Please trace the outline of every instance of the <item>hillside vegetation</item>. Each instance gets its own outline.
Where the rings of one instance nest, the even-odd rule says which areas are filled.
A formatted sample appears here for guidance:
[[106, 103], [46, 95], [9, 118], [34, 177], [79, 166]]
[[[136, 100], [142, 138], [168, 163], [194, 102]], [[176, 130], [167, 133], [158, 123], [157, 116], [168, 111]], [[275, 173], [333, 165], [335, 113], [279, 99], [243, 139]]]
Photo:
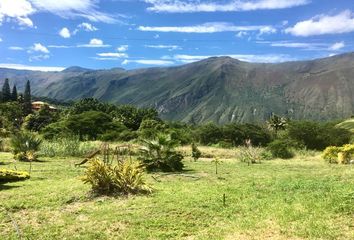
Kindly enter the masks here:
[[119, 68], [107, 70], [93, 70], [76, 67], [72, 67], [60, 72], [51, 72], [47, 73], [4, 69], [0, 69], [0, 81], [7, 77], [21, 89], [27, 79], [31, 80], [34, 95], [45, 96], [61, 100], [77, 100], [82, 98], [91, 97], [112, 103], [131, 104], [140, 107], [151, 107], [157, 109], [159, 114], [163, 119], [176, 120], [192, 123], [198, 123], [212, 121], [217, 123], [240, 122], [260, 122], [266, 120], [273, 113], [286, 116], [292, 119], [330, 120], [347, 118], [352, 115], [354, 106], [354, 53], [350, 53], [327, 58], [309, 61], [270, 64], [248, 63], [227, 57], [211, 58], [198, 62], [176, 67], [139, 69], [129, 71]]

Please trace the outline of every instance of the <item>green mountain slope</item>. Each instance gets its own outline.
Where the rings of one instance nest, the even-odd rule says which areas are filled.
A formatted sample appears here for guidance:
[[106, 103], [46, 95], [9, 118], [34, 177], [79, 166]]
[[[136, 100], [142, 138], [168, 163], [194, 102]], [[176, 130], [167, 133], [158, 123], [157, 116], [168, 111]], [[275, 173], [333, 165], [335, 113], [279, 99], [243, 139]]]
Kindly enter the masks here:
[[212, 58], [178, 67], [141, 69], [128, 71], [118, 68], [107, 70], [94, 70], [72, 67], [61, 72], [53, 72], [49, 73], [0, 69], [0, 83], [7, 76], [21, 88], [27, 78], [32, 82], [33, 93], [38, 96], [45, 96], [62, 100], [73, 100], [88, 97], [93, 97], [109, 102], [131, 104], [141, 106], [156, 107], [163, 118], [193, 122], [201, 122], [212, 121], [220, 123], [236, 122], [253, 122], [266, 120], [272, 112], [296, 119], [308, 119], [321, 120], [347, 118], [352, 115], [354, 108], [354, 52], [333, 57], [309, 61], [268, 64], [249, 63], [226, 57]]

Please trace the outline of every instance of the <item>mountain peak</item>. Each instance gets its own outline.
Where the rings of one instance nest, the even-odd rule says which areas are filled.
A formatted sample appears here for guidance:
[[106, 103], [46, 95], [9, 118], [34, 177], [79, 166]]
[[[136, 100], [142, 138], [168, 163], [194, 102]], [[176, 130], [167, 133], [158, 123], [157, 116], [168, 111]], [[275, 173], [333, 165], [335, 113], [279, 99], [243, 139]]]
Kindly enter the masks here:
[[84, 68], [77, 66], [72, 66], [70, 67], [69, 67], [63, 70], [63, 72], [84, 72], [91, 71], [91, 69]]

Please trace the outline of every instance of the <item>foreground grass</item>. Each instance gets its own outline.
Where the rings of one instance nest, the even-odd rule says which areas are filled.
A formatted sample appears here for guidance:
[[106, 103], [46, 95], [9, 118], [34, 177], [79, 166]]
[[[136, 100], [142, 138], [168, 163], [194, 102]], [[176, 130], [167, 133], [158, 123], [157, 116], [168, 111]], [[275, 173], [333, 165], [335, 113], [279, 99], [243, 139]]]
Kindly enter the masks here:
[[[83, 184], [78, 178], [85, 168], [75, 168], [74, 163], [80, 159], [64, 158], [48, 158], [41, 162], [33, 163], [31, 180], [23, 182], [0, 185], [0, 239], [18, 239], [17, 227], [23, 239], [243, 239], [354, 239], [354, 168], [350, 166], [328, 165], [321, 160], [318, 155], [314, 157], [298, 157], [292, 160], [273, 160], [250, 166], [240, 163], [235, 159], [223, 159], [223, 163], [219, 166], [219, 174], [215, 175], [215, 167], [207, 158], [197, 162], [185, 161], [187, 171], [182, 174], [155, 174], [147, 176], [147, 180], [155, 189], [154, 193], [148, 196], [136, 196], [112, 198], [107, 197], [93, 198], [89, 197], [89, 186]], [[0, 167], [14, 168], [10, 153], [0, 153], [0, 161], [8, 164]], [[28, 163], [16, 163], [17, 169], [28, 170]], [[230, 152], [223, 153], [219, 150], [221, 156], [229, 156]], [[223, 194], [226, 194], [226, 206], [223, 205]]]

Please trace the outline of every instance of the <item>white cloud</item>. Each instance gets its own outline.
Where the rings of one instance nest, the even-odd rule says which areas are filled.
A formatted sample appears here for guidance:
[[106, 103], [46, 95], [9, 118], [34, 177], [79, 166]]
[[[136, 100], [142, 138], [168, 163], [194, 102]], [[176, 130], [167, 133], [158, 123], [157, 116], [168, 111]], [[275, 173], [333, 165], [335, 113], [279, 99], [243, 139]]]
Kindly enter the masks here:
[[333, 44], [333, 45], [328, 48], [330, 49], [328, 50], [335, 51], [339, 50], [345, 47], [345, 43], [342, 41], [343, 42], [338, 42]]
[[142, 31], [163, 32], [169, 32], [190, 33], [208, 33], [225, 32], [229, 32], [252, 31], [259, 31], [276, 32], [276, 29], [271, 26], [236, 26], [230, 23], [222, 22], [210, 22], [212, 23], [207, 23], [199, 25], [187, 26], [164, 26], [160, 27], [140, 26], [139, 25], [138, 30]]
[[146, 48], [162, 49], [168, 49], [170, 51], [177, 50], [181, 50], [182, 48], [180, 46], [176, 45], [145, 45]]
[[173, 61], [163, 60], [154, 60], [150, 59], [142, 60], [127, 60], [127, 59], [122, 62], [122, 65], [125, 65], [131, 63], [136, 63], [146, 65], [157, 65], [162, 66], [171, 65], [175, 63]]
[[[102, 12], [98, 10], [98, 2], [100, 1], [94, 0], [22, 0], [0, 0], [0, 25], [5, 21], [14, 21], [21, 26], [30, 27], [35, 27], [30, 17], [32, 15], [41, 12], [48, 12], [66, 19], [85, 18], [89, 20], [95, 22], [114, 23], [121, 22], [115, 18], [118, 17], [123, 17], [123, 15], [112, 16], [112, 15]], [[86, 25], [85, 27], [90, 27]]]
[[129, 56], [125, 53], [120, 53], [112, 52], [109, 52], [105, 53], [97, 53], [98, 56], [103, 57], [119, 58], [126, 58]]
[[129, 46], [127, 45], [122, 45], [118, 47], [117, 46], [117, 51], [120, 52], [126, 52], [128, 50]]
[[270, 26], [266, 26], [264, 27], [260, 29], [259, 28], [259, 33], [260, 35], [267, 34], [273, 34], [277, 32], [278, 31], [274, 28]]
[[43, 11], [51, 13], [67, 19], [81, 18], [85, 18], [91, 21], [95, 22], [116, 23], [117, 21], [112, 15], [102, 12], [98, 11], [98, 2], [100, 1], [94, 0], [59, 0], [61, 1], [55, 0], [29, 0], [38, 11]]
[[48, 45], [48, 48], [72, 48], [76, 46], [72, 46], [60, 45]]
[[236, 36], [236, 37], [240, 38], [244, 38], [243, 37], [248, 35], [248, 33], [244, 31], [241, 31], [237, 33]]
[[47, 54], [39, 54], [41, 55], [30, 56], [29, 59], [30, 62], [36, 61], [40, 61], [45, 60], [50, 58], [51, 57]]
[[284, 32], [297, 36], [301, 36], [305, 37], [317, 35], [332, 34], [337, 34], [353, 32], [354, 30], [354, 16], [350, 10], [346, 10], [336, 15], [331, 16], [327, 15], [319, 15], [309, 20], [302, 21], [297, 23], [292, 27], [287, 28]]
[[244, 11], [262, 10], [279, 9], [283, 9], [288, 8], [295, 7], [308, 4], [311, 0], [257, 0], [253, 1], [239, 0], [231, 0], [228, 2], [215, 1], [217, 0], [207, 2], [191, 0], [145, 0], [145, 2], [153, 6], [146, 8], [150, 11], [157, 12], [180, 13], [205, 12], [215, 12], [219, 11], [221, 12]]
[[35, 43], [28, 51], [29, 53], [36, 52], [40, 52], [48, 54], [49, 52], [49, 51], [45, 46], [40, 43]]
[[24, 48], [16, 46], [11, 46], [7, 49], [16, 51], [20, 51], [24, 50]]
[[321, 43], [301, 42], [293, 42], [287, 41], [271, 42], [263, 41], [259, 41], [256, 43], [264, 44], [268, 44], [273, 47], [295, 48], [311, 51], [334, 51], [339, 50], [344, 47], [345, 47], [345, 43], [343, 42], [338, 42], [333, 44], [327, 43]]
[[85, 31], [89, 32], [96, 31], [99, 29], [97, 28], [91, 24], [86, 22], [82, 22], [84, 23], [79, 24], [77, 27], [84, 30]]
[[71, 34], [68, 28], [65, 27], [63, 28], [59, 31], [59, 35], [64, 38], [70, 38], [71, 36]]
[[99, 48], [110, 47], [110, 45], [104, 44], [102, 40], [100, 39], [94, 38], [90, 40], [89, 44], [76, 45], [78, 46], [76, 47], [82, 47], [95, 48]]
[[6, 20], [9, 21], [13, 21], [17, 22], [20, 26], [33, 27], [34, 27], [32, 20], [28, 17], [32, 14], [36, 12], [36, 10], [32, 7], [31, 3], [26, 0], [1, 0], [0, 3], [0, 24]]
[[65, 69], [64, 67], [57, 67], [39, 66], [31, 66], [19, 64], [4, 63], [0, 63], [0, 68], [7, 68], [20, 70], [24, 70], [41, 71], [46, 71], [44, 72], [53, 71], [61, 71]]
[[0, 40], [1, 43], [3, 41], [1, 37]]
[[177, 55], [171, 56], [173, 57], [167, 56], [163, 57], [163, 59], [171, 59], [184, 63], [189, 63], [202, 60], [207, 58], [214, 57], [219, 57], [226, 56], [234, 58], [243, 61], [249, 62], [266, 63], [274, 63], [290, 61], [297, 60], [286, 55], [282, 54], [269, 54], [259, 55], [245, 54], [247, 55], [239, 54], [226, 54], [224, 55]]

